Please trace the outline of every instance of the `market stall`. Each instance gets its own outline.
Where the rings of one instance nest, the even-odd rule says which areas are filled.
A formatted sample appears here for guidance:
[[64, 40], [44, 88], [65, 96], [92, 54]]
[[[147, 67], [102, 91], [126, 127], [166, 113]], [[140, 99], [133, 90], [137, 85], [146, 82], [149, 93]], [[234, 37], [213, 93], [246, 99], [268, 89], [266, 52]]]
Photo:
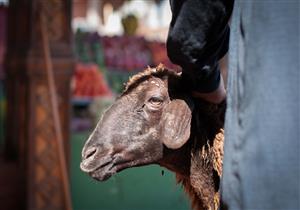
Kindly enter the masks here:
[[[72, 209], [76, 210], [91, 209], [126, 209], [185, 209], [189, 206], [179, 186], [174, 185], [175, 177], [165, 170], [164, 174], [159, 166], [131, 169], [104, 183], [98, 183], [79, 170], [79, 165], [82, 146], [103, 112], [121, 92], [128, 77], [150, 66], [157, 66], [160, 62], [175, 70], [179, 69], [169, 61], [166, 52], [165, 41], [170, 14], [167, 1], [83, 0], [42, 1], [38, 0], [7, 0], [5, 6], [0, 4], [0, 153], [0, 167], [4, 169], [0, 171], [0, 208], [13, 210], [30, 209], [44, 210], [49, 209]], [[48, 69], [52, 72], [54, 86], [49, 84]], [[56, 112], [53, 108], [53, 91], [55, 96]], [[61, 133], [57, 135], [58, 123]], [[66, 190], [69, 183], [71, 190]], [[65, 163], [61, 161], [63, 155]], [[158, 198], [163, 202], [157, 202]]]

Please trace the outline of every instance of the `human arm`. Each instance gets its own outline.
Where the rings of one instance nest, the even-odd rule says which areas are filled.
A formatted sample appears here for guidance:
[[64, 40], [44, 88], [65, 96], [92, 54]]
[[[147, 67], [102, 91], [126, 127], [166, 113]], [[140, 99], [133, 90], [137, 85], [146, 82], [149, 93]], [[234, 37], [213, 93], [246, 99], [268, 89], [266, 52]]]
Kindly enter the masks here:
[[167, 47], [168, 55], [171, 61], [181, 66], [182, 70], [183, 85], [191, 91], [195, 97], [200, 97], [206, 100], [214, 103], [218, 103], [224, 99], [226, 94], [219, 67], [218, 62], [226, 53], [228, 49], [229, 37], [229, 28], [227, 24], [232, 11], [233, 4], [233, 0], [217, 0], [213, 1], [203, 0], [170, 0], [172, 15], [167, 42]]
[[215, 90], [211, 92], [205, 93], [198, 92], [196, 91], [192, 91], [192, 96], [197, 98], [201, 98], [207, 101], [212, 103], [217, 104], [221, 103], [226, 97], [226, 92], [224, 84], [224, 79], [223, 81], [222, 75], [221, 77], [218, 88]]

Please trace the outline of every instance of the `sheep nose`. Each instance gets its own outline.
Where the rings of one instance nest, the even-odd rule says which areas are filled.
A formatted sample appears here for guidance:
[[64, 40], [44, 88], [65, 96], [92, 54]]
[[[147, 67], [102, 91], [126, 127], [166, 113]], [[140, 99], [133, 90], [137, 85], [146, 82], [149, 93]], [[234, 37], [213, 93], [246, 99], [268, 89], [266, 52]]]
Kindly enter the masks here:
[[96, 147], [91, 147], [83, 151], [82, 156], [83, 159], [87, 159], [91, 157], [96, 153], [97, 149]]

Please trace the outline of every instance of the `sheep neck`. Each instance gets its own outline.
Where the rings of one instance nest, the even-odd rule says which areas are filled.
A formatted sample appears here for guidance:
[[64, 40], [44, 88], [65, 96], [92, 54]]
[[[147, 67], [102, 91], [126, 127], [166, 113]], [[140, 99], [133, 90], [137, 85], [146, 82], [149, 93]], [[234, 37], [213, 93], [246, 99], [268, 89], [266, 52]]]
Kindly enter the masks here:
[[[195, 210], [206, 209], [218, 209], [219, 203], [219, 187], [220, 177], [222, 173], [223, 148], [224, 134], [223, 136], [224, 130], [222, 129], [223, 121], [222, 114], [220, 119], [215, 118], [215, 115], [208, 116], [206, 111], [202, 112], [195, 111], [192, 126], [192, 133], [190, 139], [186, 145], [180, 149], [179, 153], [173, 153], [166, 149], [166, 157], [161, 165], [176, 173], [177, 182], [182, 184], [185, 190], [189, 196], [192, 202], [192, 206]], [[201, 119], [207, 119], [204, 124]], [[198, 111], [202, 109], [194, 109]], [[171, 155], [176, 154], [178, 155]]]

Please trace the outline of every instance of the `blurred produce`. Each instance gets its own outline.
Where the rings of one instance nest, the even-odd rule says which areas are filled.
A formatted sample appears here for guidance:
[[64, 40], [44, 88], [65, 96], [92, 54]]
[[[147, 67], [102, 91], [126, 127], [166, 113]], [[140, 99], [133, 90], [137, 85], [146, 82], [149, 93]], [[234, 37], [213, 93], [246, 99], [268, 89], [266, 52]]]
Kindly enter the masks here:
[[98, 96], [102, 96], [111, 95], [111, 91], [107, 85], [105, 80], [96, 64], [82, 64], [78, 63], [76, 66], [75, 72], [72, 83], [72, 88], [73, 96], [76, 97], [86, 97], [90, 98]]
[[[125, 35], [123, 36], [101, 36], [97, 33], [82, 32], [78, 30], [75, 35], [75, 49], [78, 63], [75, 70], [74, 76], [72, 80], [72, 90], [73, 96], [72, 100], [73, 110], [73, 119], [71, 123], [71, 127], [73, 131], [81, 131], [91, 129], [102, 113], [110, 104], [114, 99], [114, 93], [120, 94], [124, 88], [124, 83], [127, 83], [129, 77], [144, 69], [148, 66], [157, 66], [160, 62], [173, 69], [179, 69], [170, 62], [167, 56], [165, 44], [160, 42], [146, 40], [142, 37]], [[123, 20], [131, 35], [134, 26], [134, 17], [128, 17]]]
[[102, 68], [104, 67], [104, 63], [103, 48], [102, 39], [97, 32], [91, 33], [83, 32], [80, 30], [78, 30], [75, 35], [75, 48], [77, 60], [84, 63], [93, 63], [97, 64]]
[[155, 67], [156, 66], [161, 63], [162, 63], [167, 67], [173, 69], [177, 71], [181, 68], [180, 67], [172, 63], [169, 59], [167, 55], [167, 52], [165, 43], [154, 41], [152, 41], [147, 43], [152, 56], [152, 63]]
[[85, 63], [95, 63], [99, 65], [102, 71], [106, 74], [106, 71], [133, 72], [141, 71], [148, 66], [153, 66], [162, 63], [168, 67], [178, 69], [178, 67], [170, 62], [167, 56], [165, 43], [154, 41], [150, 41], [146, 40], [142, 37], [134, 36], [114, 36], [110, 37], [106, 36], [101, 36], [97, 33], [83, 32], [79, 30], [76, 32], [75, 39], [76, 43], [75, 48], [78, 61]]
[[124, 71], [135, 71], [144, 69], [147, 66], [152, 64], [152, 60], [151, 53], [147, 45], [146, 41], [143, 37], [127, 36], [116, 36], [112, 37], [103, 37], [104, 57], [106, 68], [117, 69]]
[[122, 25], [124, 30], [124, 34], [127, 35], [133, 35], [135, 34], [138, 27], [138, 20], [136, 16], [132, 14], [130, 14], [128, 15], [123, 18], [122, 19]]

